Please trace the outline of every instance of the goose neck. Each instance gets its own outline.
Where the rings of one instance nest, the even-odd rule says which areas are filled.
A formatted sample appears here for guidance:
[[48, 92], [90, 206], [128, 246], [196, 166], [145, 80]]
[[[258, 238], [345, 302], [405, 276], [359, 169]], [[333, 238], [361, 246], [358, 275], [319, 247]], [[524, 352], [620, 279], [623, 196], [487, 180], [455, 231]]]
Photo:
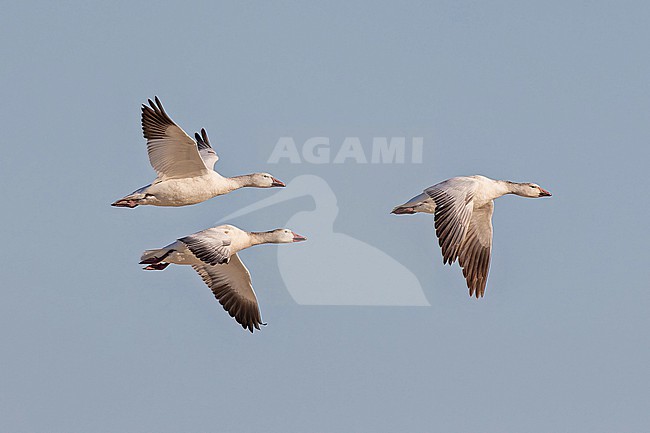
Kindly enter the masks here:
[[270, 232], [252, 232], [251, 231], [250, 236], [251, 245], [258, 245], [267, 243], [271, 243], [273, 242], [272, 233]]
[[237, 189], [245, 187], [252, 186], [253, 184], [253, 177], [250, 173], [246, 175], [241, 175], [228, 178], [228, 181], [234, 189]]

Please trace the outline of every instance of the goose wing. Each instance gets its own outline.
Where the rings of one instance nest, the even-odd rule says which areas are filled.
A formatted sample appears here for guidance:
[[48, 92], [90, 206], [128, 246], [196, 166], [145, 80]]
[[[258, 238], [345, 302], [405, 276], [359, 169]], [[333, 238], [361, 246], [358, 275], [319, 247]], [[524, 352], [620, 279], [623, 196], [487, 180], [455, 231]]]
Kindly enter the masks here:
[[463, 275], [465, 276], [470, 296], [480, 297], [484, 296], [490, 263], [493, 231], [491, 222], [494, 207], [493, 200], [485, 205], [473, 211], [466, 235], [460, 249], [459, 263], [463, 270]]
[[253, 332], [254, 328], [259, 330], [263, 324], [257, 299], [253, 288], [249, 272], [236, 253], [230, 257], [230, 263], [218, 265], [196, 265], [192, 266], [198, 273], [222, 306], [243, 328]]
[[219, 160], [219, 157], [211, 146], [208, 138], [207, 133], [203, 127], [201, 130], [201, 134], [195, 132], [195, 137], [199, 153], [205, 165], [208, 169], [212, 169], [217, 161]]
[[231, 255], [231, 248], [230, 250], [231, 241], [230, 237], [221, 231], [213, 229], [209, 229], [178, 239], [184, 243], [194, 256], [206, 264], [211, 265], [215, 265], [229, 262]]
[[155, 102], [148, 100], [149, 106], [142, 104], [142, 127], [144, 136], [147, 141], [147, 149], [151, 165], [158, 174], [158, 178], [175, 179], [193, 177], [206, 174], [208, 169], [201, 156], [196, 142], [183, 131], [166, 113], [159, 99], [155, 96]]
[[473, 207], [473, 199], [478, 186], [477, 181], [469, 178], [452, 178], [428, 188], [424, 191], [435, 201], [434, 222], [435, 228], [443, 256], [443, 263], [448, 264], [455, 262], [460, 253], [462, 244], [465, 238], [472, 215]]

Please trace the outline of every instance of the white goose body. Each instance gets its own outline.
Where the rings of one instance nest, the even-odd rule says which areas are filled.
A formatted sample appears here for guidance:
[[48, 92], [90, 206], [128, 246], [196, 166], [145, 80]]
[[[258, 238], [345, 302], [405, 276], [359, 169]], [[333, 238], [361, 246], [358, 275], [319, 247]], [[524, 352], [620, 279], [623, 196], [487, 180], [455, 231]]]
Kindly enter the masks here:
[[188, 246], [193, 238], [199, 240], [201, 240], [215, 249], [223, 245], [225, 240], [228, 239], [228, 250], [222, 254], [224, 260], [244, 249], [245, 249], [262, 242], [256, 242], [257, 238], [256, 234], [244, 231], [234, 226], [228, 225], [221, 225], [221, 226], [210, 228], [186, 237], [179, 239], [172, 243], [160, 249], [152, 250], [148, 250], [142, 255], [141, 260], [145, 261], [153, 257], [159, 258], [164, 255], [164, 259], [156, 263], [161, 263], [185, 265], [200, 265], [205, 263], [193, 253]]
[[216, 196], [223, 195], [246, 186], [246, 176], [231, 178], [226, 178], [213, 171], [207, 173], [196, 177], [180, 179], [168, 179], [164, 181], [156, 182], [135, 192], [121, 200], [131, 200], [136, 199], [137, 205], [174, 206], [185, 206], [200, 203]]
[[164, 270], [169, 264], [190, 265], [196, 270], [226, 311], [244, 328], [252, 332], [262, 324], [259, 308], [249, 272], [238, 256], [238, 252], [252, 246], [267, 243], [290, 243], [307, 240], [287, 229], [278, 229], [267, 232], [247, 232], [231, 225], [222, 225], [201, 231], [179, 239], [163, 248], [145, 251], [142, 255], [140, 264], [146, 264], [145, 270]]
[[532, 198], [551, 196], [549, 192], [533, 183], [518, 183], [492, 179], [478, 175], [464, 177], [457, 177], [446, 180], [428, 188], [421, 194], [394, 208], [392, 213], [398, 214], [433, 213], [436, 232], [443, 255], [443, 263], [451, 264], [458, 259], [468, 285], [470, 296], [484, 296], [489, 268], [492, 242], [492, 226], [493, 200], [506, 194], [512, 194]]
[[159, 175], [151, 184], [137, 190], [112, 204], [113, 206], [134, 208], [139, 205], [172, 206], [182, 206], [196, 204], [217, 196], [245, 187], [269, 188], [278, 186], [282, 188], [285, 184], [267, 173], [258, 173], [229, 178], [222, 176], [212, 169], [219, 158], [211, 146], [205, 129], [201, 129], [201, 134], [195, 132], [195, 140], [190, 137], [168, 116], [158, 98], [154, 102], [149, 100], [150, 106], [142, 105], [142, 127], [144, 136], [147, 140], [147, 149], [150, 163]]

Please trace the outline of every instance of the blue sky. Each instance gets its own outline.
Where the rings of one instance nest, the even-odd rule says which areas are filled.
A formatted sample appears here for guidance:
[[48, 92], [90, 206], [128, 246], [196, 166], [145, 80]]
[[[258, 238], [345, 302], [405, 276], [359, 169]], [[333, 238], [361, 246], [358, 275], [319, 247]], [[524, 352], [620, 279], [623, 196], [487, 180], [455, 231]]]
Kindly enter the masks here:
[[[157, 3], [22, 2], [4, 5], [0, 21], [0, 112], [4, 127], [0, 177], [4, 187], [0, 319], [0, 430], [18, 432], [139, 432], [216, 431], [231, 432], [557, 431], [584, 432], [647, 432], [650, 346], [644, 331], [650, 323], [647, 178], [650, 101], [650, 56], [648, 50], [650, 6], [643, 2], [453, 2], [398, 3], [200, 2]], [[174, 267], [159, 273], [143, 272], [137, 264], [141, 251], [215, 224], [221, 217], [273, 194], [270, 190], [245, 190], [182, 209], [149, 208], [115, 209], [109, 203], [154, 179], [140, 129], [139, 106], [157, 94], [175, 121], [190, 133], [205, 126], [221, 158], [218, 168], [225, 176], [264, 170], [287, 182], [303, 174], [323, 177], [337, 198], [338, 212], [332, 228], [389, 254], [416, 276], [430, 307], [307, 306], [294, 302], [278, 268], [278, 251], [303, 245], [257, 247], [241, 255], [251, 271], [267, 327], [251, 335], [234, 324], [190, 268]], [[492, 266], [485, 299], [469, 299], [459, 267], [443, 267], [429, 215], [396, 217], [388, 211], [440, 179], [470, 174], [537, 183], [555, 194], [551, 199], [530, 200], [509, 196], [495, 202]], [[291, 136], [300, 144], [310, 137], [328, 136], [335, 150], [345, 137], [424, 137], [422, 164], [267, 164], [278, 138]], [[304, 195], [230, 222], [253, 231], [284, 226], [292, 215], [316, 209], [316, 198]], [[348, 258], [325, 272], [356, 276]], [[297, 267], [294, 274], [308, 280], [312, 275]]]

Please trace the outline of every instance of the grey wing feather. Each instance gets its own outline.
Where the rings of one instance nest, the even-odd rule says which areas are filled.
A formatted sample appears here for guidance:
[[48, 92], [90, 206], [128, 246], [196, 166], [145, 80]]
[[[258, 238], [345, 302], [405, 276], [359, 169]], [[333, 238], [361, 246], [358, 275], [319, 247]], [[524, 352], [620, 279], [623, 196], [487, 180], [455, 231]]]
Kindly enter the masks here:
[[173, 121], [165, 111], [159, 99], [155, 96], [155, 102], [148, 100], [149, 106], [142, 104], [142, 124], [143, 134], [147, 141], [147, 149], [151, 165], [158, 174], [158, 178], [185, 178], [205, 174], [207, 169], [198, 151], [197, 144], [177, 125]]
[[207, 264], [214, 265], [225, 263], [229, 261], [231, 255], [230, 250], [231, 241], [229, 237], [221, 232], [215, 231], [208, 232], [208, 230], [184, 237], [178, 240], [185, 244], [195, 257]]
[[193, 265], [192, 267], [196, 270], [222, 306], [243, 328], [252, 332], [256, 329], [260, 330], [260, 325], [266, 325], [262, 321], [258, 303], [252, 284], [250, 273], [235, 253], [228, 264], [210, 266], [206, 265]]
[[490, 263], [492, 240], [492, 221], [491, 221], [494, 205], [492, 201], [473, 211], [471, 219], [466, 236], [461, 247], [459, 259], [459, 263], [463, 270], [463, 275], [465, 276], [470, 296], [474, 295], [478, 298], [484, 296]]
[[458, 178], [453, 178], [424, 190], [435, 202], [434, 222], [436, 232], [442, 252], [444, 264], [452, 264], [459, 256], [461, 245], [465, 237], [472, 213], [473, 207], [473, 198], [476, 188], [476, 182], [470, 179]]
[[208, 137], [207, 133], [203, 127], [201, 130], [201, 134], [195, 132], [195, 137], [199, 153], [206, 167], [213, 168], [219, 157], [211, 146]]

